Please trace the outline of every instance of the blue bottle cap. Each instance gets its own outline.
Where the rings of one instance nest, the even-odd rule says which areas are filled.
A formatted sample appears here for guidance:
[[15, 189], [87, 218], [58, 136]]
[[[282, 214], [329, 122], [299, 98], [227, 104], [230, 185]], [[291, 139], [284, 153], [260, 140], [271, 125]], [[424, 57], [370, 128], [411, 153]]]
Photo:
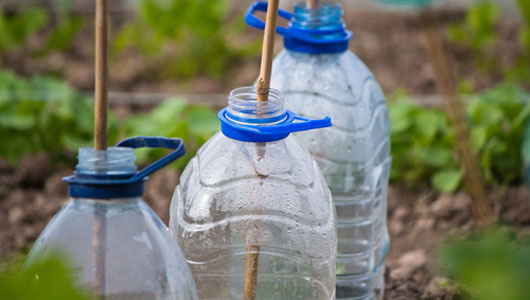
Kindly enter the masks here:
[[[162, 158], [140, 171], [135, 171], [135, 167], [131, 168], [129, 162], [122, 164], [118, 167], [112, 166], [105, 167], [105, 163], [109, 160], [108, 157], [104, 157], [99, 160], [106, 170], [100, 170], [96, 167], [86, 167], [90, 164], [84, 164], [80, 162], [74, 175], [62, 179], [69, 184], [69, 196], [76, 198], [103, 199], [126, 198], [139, 197], [144, 194], [144, 183], [147, 179], [147, 176], [183, 156], [186, 152], [184, 145], [181, 139], [174, 139], [159, 137], [136, 137], [122, 141], [114, 148], [94, 154], [103, 156], [107, 154], [113, 155], [122, 151], [119, 151], [122, 147], [135, 149], [140, 148], [163, 148], [175, 150], [168, 155]], [[114, 155], [115, 159], [120, 158]], [[124, 160], [129, 161], [129, 157]]]
[[[317, 20], [316, 25], [312, 25], [304, 19], [311, 15], [307, 8], [299, 6], [295, 7], [295, 14], [279, 9], [279, 16], [289, 21], [288, 27], [277, 27], [275, 31], [284, 37], [284, 44], [286, 48], [292, 51], [313, 54], [323, 54], [342, 53], [348, 49], [349, 41], [353, 36], [352, 32], [347, 30], [342, 20], [342, 8], [338, 5], [332, 6], [324, 7], [323, 11], [328, 12], [328, 15], [322, 14], [321, 18]], [[245, 15], [245, 20], [248, 25], [260, 29], [265, 29], [265, 23], [254, 15], [258, 11], [266, 12], [268, 8], [268, 3], [258, 1], [251, 5]], [[296, 20], [299, 15], [301, 20]]]

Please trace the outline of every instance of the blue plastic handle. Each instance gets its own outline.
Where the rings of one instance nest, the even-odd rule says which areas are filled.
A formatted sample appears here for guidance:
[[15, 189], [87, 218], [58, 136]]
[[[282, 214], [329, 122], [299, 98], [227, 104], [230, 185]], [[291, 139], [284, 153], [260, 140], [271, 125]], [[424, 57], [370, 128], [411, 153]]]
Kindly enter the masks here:
[[120, 142], [115, 146], [120, 147], [124, 147], [136, 149], [141, 148], [164, 148], [174, 150], [174, 151], [140, 171], [135, 173], [132, 177], [126, 180], [129, 182], [135, 182], [139, 181], [158, 170], [173, 162], [184, 155], [186, 152], [184, 144], [182, 140], [177, 138], [153, 137], [133, 137]]
[[315, 129], [328, 127], [332, 126], [331, 117], [324, 117], [326, 118], [316, 120], [294, 115], [293, 118], [302, 122], [295, 122], [288, 124], [273, 125], [269, 126], [249, 127], [249, 131], [253, 131], [257, 133], [263, 134], [280, 133], [290, 133]]
[[[268, 2], [257, 1], [249, 7], [245, 15], [245, 20], [248, 25], [258, 29], [265, 29], [265, 23], [253, 14], [258, 11], [267, 12], [268, 8]], [[278, 15], [283, 18], [290, 21], [294, 15], [286, 10], [279, 9]], [[284, 36], [290, 36], [289, 28], [278, 26], [277, 25], [276, 32]]]
[[225, 107], [217, 114], [221, 122], [221, 128], [224, 135], [230, 138], [246, 142], [270, 142], [283, 139], [290, 135], [290, 133], [315, 129], [328, 127], [332, 126], [331, 118], [327, 117], [317, 120], [305, 118], [297, 115], [291, 111], [287, 110], [286, 109], [284, 121], [278, 124], [265, 126], [244, 124], [233, 121]]
[[[293, 27], [290, 23], [288, 28], [279, 26], [276, 27], [276, 32], [287, 38], [292, 38], [314, 44], [327, 44], [338, 41], [349, 41], [353, 35], [350, 31], [347, 31], [345, 25], [332, 29], [301, 29]], [[268, 2], [257, 1], [249, 7], [245, 15], [245, 20], [248, 25], [258, 29], [265, 29], [265, 23], [254, 15], [258, 11], [267, 12], [268, 8]], [[328, 35], [330, 34], [343, 34], [343, 37], [336, 40], [314, 38], [312, 35]], [[286, 20], [291, 21], [294, 16], [293, 14], [285, 10], [279, 9], [278, 15]]]

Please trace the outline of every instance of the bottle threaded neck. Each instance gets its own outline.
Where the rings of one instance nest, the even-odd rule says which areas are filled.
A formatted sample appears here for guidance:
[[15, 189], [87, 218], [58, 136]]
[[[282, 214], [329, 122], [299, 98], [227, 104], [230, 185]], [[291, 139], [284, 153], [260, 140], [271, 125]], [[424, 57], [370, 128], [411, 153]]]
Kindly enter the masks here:
[[322, 2], [318, 8], [308, 8], [306, 2], [302, 1], [303, 2], [297, 2], [294, 7], [294, 13], [293, 18], [291, 21], [291, 26], [295, 28], [304, 29], [335, 30], [344, 27], [342, 4], [331, 2]]
[[94, 148], [79, 148], [78, 163], [76, 167], [77, 174], [96, 175], [120, 175], [131, 174], [136, 171], [134, 149], [122, 147], [112, 147], [105, 150], [94, 150]]
[[258, 102], [258, 94], [255, 87], [244, 87], [233, 90], [230, 94], [228, 100], [229, 105], [227, 110], [228, 116], [231, 120], [238, 123], [254, 125], [270, 125], [281, 122], [286, 118], [283, 95], [280, 91], [271, 88], [269, 91], [268, 101], [264, 102]]

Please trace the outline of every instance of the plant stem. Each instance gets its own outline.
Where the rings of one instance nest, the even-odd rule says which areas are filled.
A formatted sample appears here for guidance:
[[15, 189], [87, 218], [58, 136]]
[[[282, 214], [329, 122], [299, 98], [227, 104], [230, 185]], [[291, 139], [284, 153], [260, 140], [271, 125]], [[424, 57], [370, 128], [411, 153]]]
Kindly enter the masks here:
[[459, 159], [465, 170], [465, 182], [472, 199], [473, 218], [481, 224], [490, 224], [494, 219], [493, 209], [487, 198], [481, 172], [478, 166], [476, 158], [471, 148], [469, 136], [469, 131], [465, 119], [465, 109], [459, 97], [453, 72], [442, 39], [437, 18], [431, 10], [425, 9], [420, 16], [423, 27], [426, 40], [426, 47], [431, 59], [434, 68], [437, 84], [440, 91], [446, 98], [446, 109], [456, 136], [456, 149], [459, 155]]

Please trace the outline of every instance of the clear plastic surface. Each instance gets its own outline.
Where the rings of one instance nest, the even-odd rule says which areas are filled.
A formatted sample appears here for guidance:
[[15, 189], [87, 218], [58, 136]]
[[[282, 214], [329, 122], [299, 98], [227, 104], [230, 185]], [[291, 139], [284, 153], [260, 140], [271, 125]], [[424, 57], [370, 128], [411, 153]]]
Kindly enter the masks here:
[[284, 92], [286, 108], [306, 117], [315, 118], [330, 116], [333, 122], [333, 127], [313, 132], [303, 132], [295, 134], [302, 144], [310, 150], [326, 177], [332, 193], [337, 212], [338, 232], [339, 241], [337, 263], [337, 299], [375, 299], [382, 299], [382, 291], [371, 283], [384, 281], [384, 273], [375, 267], [384, 263], [384, 259], [389, 247], [389, 239], [386, 222], [387, 198], [387, 188], [391, 161], [390, 156], [390, 120], [383, 92], [370, 71], [354, 54], [348, 51], [340, 54], [325, 54], [313, 55], [283, 50], [274, 60], [271, 86]]
[[[96, 295], [105, 300], [198, 300], [193, 278], [181, 251], [163, 223], [147, 204], [139, 198], [125, 198], [104, 200], [98, 199], [75, 198], [70, 200], [54, 217], [37, 240], [26, 261], [26, 265], [30, 265], [36, 260], [61, 254], [71, 268], [72, 274], [79, 287], [89, 295]], [[133, 149], [109, 148], [109, 151], [94, 151], [90, 149], [81, 149], [77, 169], [77, 173], [108, 175], [129, 174], [135, 170]]]
[[[337, 244], [335, 214], [330, 192], [318, 167], [307, 150], [292, 136], [276, 142], [256, 143], [237, 141], [218, 133], [201, 148], [183, 172], [180, 185], [176, 188], [171, 207], [170, 229], [184, 252], [196, 281], [200, 299], [243, 299], [247, 269], [248, 247], [252, 247], [258, 256], [257, 283], [257, 300], [271, 299], [278, 300], [326, 300], [335, 299], [335, 258]], [[278, 93], [271, 93], [268, 103], [257, 104], [255, 91], [250, 95], [247, 90], [243, 98], [232, 92], [229, 108], [233, 114], [244, 113], [246, 122], [266, 126], [261, 117], [271, 117], [283, 111], [283, 100]]]

